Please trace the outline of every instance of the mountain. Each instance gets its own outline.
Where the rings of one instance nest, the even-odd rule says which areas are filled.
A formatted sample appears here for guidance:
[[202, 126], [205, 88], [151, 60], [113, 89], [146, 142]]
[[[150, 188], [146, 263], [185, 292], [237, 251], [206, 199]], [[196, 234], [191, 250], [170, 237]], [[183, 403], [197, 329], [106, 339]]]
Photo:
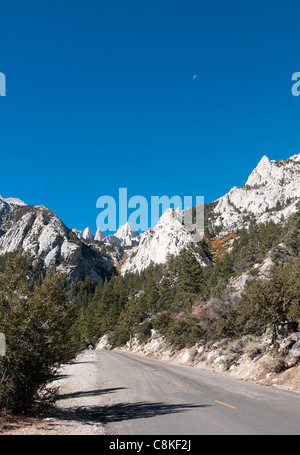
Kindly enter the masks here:
[[134, 245], [138, 242], [140, 237], [138, 233], [130, 222], [128, 222], [121, 226], [120, 226], [116, 233], [106, 236], [103, 230], [99, 226], [94, 237], [92, 231], [88, 227], [82, 231], [75, 229], [73, 231], [79, 239], [82, 239], [90, 241], [102, 241], [106, 243], [112, 243], [117, 244], [121, 246], [130, 246]]
[[14, 198], [3, 198], [1, 195], [0, 197], [0, 227], [1, 229], [2, 220], [1, 218], [5, 215], [11, 211], [12, 211], [15, 206], [26, 206], [26, 204], [22, 201], [20, 199]]
[[[17, 198], [4, 198], [0, 195], [0, 255], [22, 249], [33, 257], [41, 259], [46, 267], [54, 266], [65, 271], [71, 277], [80, 277], [91, 276], [95, 282], [107, 273], [111, 273], [113, 267], [118, 267], [124, 275], [127, 272], [138, 272], [148, 267], [151, 263], [164, 264], [170, 255], [178, 255], [184, 248], [195, 247], [192, 236], [185, 227], [183, 221], [184, 211], [169, 209], [163, 214], [154, 228], [150, 228], [142, 234], [138, 234], [133, 225], [128, 222], [119, 228], [115, 234], [106, 236], [102, 230], [98, 229], [95, 236], [88, 227], [83, 232], [75, 229], [69, 230], [55, 214], [43, 206], [29, 206]], [[206, 224], [221, 235], [227, 234], [249, 225], [252, 220], [261, 223], [271, 220], [277, 223], [295, 212], [300, 200], [300, 154], [284, 160], [273, 161], [264, 156], [249, 176], [244, 186], [232, 188], [228, 193], [212, 203], [205, 204]], [[201, 263], [205, 263], [205, 258], [200, 255], [197, 260]]]
[[94, 239], [96, 241], [103, 241], [105, 238], [105, 234], [103, 230], [99, 227], [98, 226]]
[[239, 188], [234, 187], [225, 195], [216, 201], [216, 205], [214, 209], [215, 225], [221, 228], [223, 232], [235, 230], [248, 224], [250, 219], [255, 219], [258, 223], [262, 223], [272, 220], [278, 223], [283, 217], [285, 218], [295, 212], [300, 199], [300, 154], [292, 156], [288, 159], [275, 161], [270, 159], [266, 156], [261, 159], [257, 166], [252, 172], [244, 186]]
[[[206, 225], [219, 232], [219, 235], [225, 235], [243, 227], [247, 227], [252, 220], [262, 224], [272, 219], [276, 224], [296, 211], [300, 200], [300, 154], [292, 156], [288, 159], [275, 161], [264, 156], [250, 175], [243, 187], [234, 187], [225, 195], [213, 202], [205, 205], [206, 219]], [[156, 226], [142, 234], [138, 245], [128, 252], [128, 256], [122, 267], [122, 274], [131, 271], [140, 271], [148, 267], [150, 263], [159, 264], [165, 262], [169, 254], [178, 255], [182, 249], [194, 244], [190, 234], [185, 228], [182, 221], [183, 213], [169, 209], [162, 216]]]
[[84, 229], [82, 236], [83, 239], [88, 240], [94, 240], [94, 236], [90, 229], [89, 228], [88, 226], [86, 229]]
[[73, 231], [74, 233], [77, 237], [79, 239], [83, 239], [83, 232], [79, 230], [75, 229], [72, 229], [72, 233]]
[[20, 199], [11, 197], [7, 198], [6, 199], [1, 196], [0, 197], [0, 204], [1, 202], [1, 201], [5, 203], [9, 204], [13, 206], [14, 205], [18, 205], [23, 206], [27, 205], [26, 203], [21, 200]]
[[169, 207], [163, 214], [154, 228], [151, 228], [145, 232], [140, 236], [140, 240], [137, 246], [127, 252], [128, 257], [122, 268], [122, 273], [131, 272], [138, 272], [148, 267], [152, 262], [155, 264], [160, 264], [166, 262], [168, 255], [176, 255], [185, 248], [189, 246], [193, 241], [191, 234], [186, 229], [183, 224], [183, 213], [179, 209], [175, 210]]
[[121, 246], [130, 246], [134, 245], [139, 241], [140, 237], [138, 233], [130, 222], [128, 222], [121, 226], [120, 226], [116, 233], [112, 235], [107, 236], [105, 240], [107, 242], [117, 243]]
[[75, 236], [52, 211], [42, 206], [30, 206], [17, 199], [10, 198], [6, 199], [0, 197], [0, 255], [16, 252], [21, 250], [33, 259], [32, 261], [40, 260], [45, 268], [54, 267], [59, 271], [63, 271], [71, 279], [82, 279], [89, 277], [96, 283], [102, 278], [111, 274], [114, 268], [112, 264], [108, 258], [103, 256], [96, 250], [84, 243]]

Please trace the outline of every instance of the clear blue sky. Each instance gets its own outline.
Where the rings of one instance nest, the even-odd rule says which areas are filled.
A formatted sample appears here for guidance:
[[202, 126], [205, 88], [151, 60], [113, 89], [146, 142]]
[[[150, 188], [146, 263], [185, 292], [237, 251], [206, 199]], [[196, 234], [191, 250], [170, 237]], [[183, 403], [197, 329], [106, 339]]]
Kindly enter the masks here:
[[6, 74], [8, 96], [0, 98], [0, 142], [1, 164], [0, 195], [19, 197], [29, 204], [42, 204], [56, 212], [68, 227], [82, 229], [87, 226], [96, 231], [96, 199], [103, 195], [117, 196], [119, 187], [128, 188], [128, 196], [141, 195], [148, 198], [152, 195], [202, 195], [207, 203], [225, 194], [234, 185], [241, 186], [264, 153], [271, 159], [286, 158], [300, 151], [300, 99], [291, 95], [291, 75], [300, 70], [299, 1], [271, 2], [254, 1], [146, 0], [68, 0], [11, 1], [1, 3], [0, 51], [0, 71]]

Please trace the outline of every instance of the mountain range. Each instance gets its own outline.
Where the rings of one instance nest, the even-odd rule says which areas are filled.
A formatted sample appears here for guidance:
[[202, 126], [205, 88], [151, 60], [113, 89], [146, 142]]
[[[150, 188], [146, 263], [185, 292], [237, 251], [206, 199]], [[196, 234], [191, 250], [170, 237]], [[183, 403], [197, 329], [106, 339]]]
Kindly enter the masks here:
[[[205, 204], [205, 225], [223, 237], [243, 227], [248, 227], [250, 222], [264, 223], [271, 220], [277, 223], [287, 218], [296, 211], [300, 200], [300, 153], [285, 160], [274, 161], [265, 156], [260, 161], [247, 180], [243, 187], [234, 187], [225, 195], [213, 202]], [[177, 254], [184, 248], [193, 245], [191, 234], [185, 229], [182, 219], [185, 213], [168, 209], [160, 219], [155, 228], [150, 229], [141, 235], [139, 244], [129, 251], [127, 260], [122, 267], [122, 273], [144, 270], [152, 262], [157, 264], [165, 262], [168, 254]], [[199, 258], [199, 262], [203, 262], [203, 258]]]
[[[148, 267], [151, 263], [158, 264], [164, 263], [170, 255], [178, 255], [183, 248], [194, 247], [192, 236], [185, 227], [183, 221], [184, 212], [170, 208], [163, 213], [156, 226], [141, 234], [137, 232], [131, 223], [120, 226], [116, 233], [107, 237], [99, 227], [95, 235], [88, 227], [83, 231], [68, 228], [52, 211], [43, 206], [28, 205], [19, 199], [10, 197], [6, 198], [0, 196], [0, 255], [20, 250], [26, 253], [35, 261], [40, 260], [46, 268], [54, 267], [65, 272], [68, 277], [82, 279], [88, 276], [95, 282], [116, 272], [117, 268], [124, 274], [128, 272], [138, 272]], [[247, 226], [251, 222], [264, 223], [271, 220], [278, 224], [297, 210], [300, 199], [300, 154], [283, 160], [270, 160], [267, 156], [263, 156], [242, 187], [234, 187], [226, 194], [213, 202], [205, 204], [205, 226], [221, 237]], [[198, 261], [204, 263], [204, 258], [198, 255]]]

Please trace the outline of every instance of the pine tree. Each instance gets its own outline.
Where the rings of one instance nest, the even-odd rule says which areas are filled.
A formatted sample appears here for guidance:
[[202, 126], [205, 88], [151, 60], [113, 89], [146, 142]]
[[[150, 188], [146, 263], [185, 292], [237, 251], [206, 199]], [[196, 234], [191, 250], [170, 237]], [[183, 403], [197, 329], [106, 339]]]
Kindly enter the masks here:
[[180, 279], [181, 285], [182, 290], [184, 294], [188, 295], [190, 303], [193, 295], [199, 294], [203, 286], [203, 273], [199, 263], [192, 252], [188, 250], [185, 250], [182, 255], [182, 271]]
[[139, 300], [139, 308], [141, 311], [152, 312], [150, 313], [155, 313], [157, 309], [157, 303], [159, 299], [159, 294], [155, 280], [153, 278], [149, 278], [146, 283], [144, 292]]
[[170, 307], [173, 299], [172, 294], [171, 284], [169, 279], [167, 278], [169, 277], [164, 277], [161, 282], [159, 288], [159, 299], [157, 303], [158, 307], [158, 310], [168, 310]]
[[116, 345], [122, 345], [129, 341], [131, 342], [132, 337], [134, 333], [134, 329], [137, 324], [141, 322], [140, 311], [135, 300], [131, 298], [126, 305], [118, 320], [118, 323], [115, 329], [114, 334], [114, 340]]

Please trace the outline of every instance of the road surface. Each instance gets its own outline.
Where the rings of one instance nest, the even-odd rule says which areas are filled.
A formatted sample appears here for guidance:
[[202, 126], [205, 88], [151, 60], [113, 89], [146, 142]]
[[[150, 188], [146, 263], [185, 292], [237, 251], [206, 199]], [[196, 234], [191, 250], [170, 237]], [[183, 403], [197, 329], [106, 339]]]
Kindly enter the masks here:
[[[84, 410], [91, 420], [104, 424], [105, 432], [110, 435], [280, 435], [300, 435], [300, 394], [267, 387], [186, 366], [173, 364], [152, 359], [121, 351], [90, 351], [82, 366], [94, 382], [90, 390], [74, 393], [73, 397], [88, 397], [93, 400]], [[93, 369], [89, 371], [90, 363]]]

